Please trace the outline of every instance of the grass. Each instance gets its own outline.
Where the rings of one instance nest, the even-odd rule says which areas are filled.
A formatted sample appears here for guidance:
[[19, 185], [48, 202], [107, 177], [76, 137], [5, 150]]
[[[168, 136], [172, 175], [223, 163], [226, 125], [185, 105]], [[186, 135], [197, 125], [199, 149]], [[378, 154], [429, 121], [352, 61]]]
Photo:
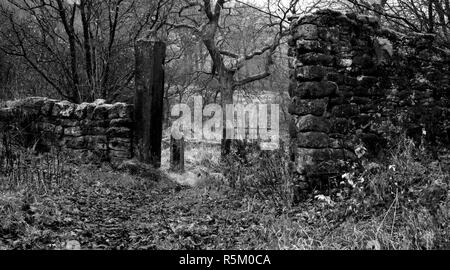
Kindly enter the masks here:
[[[349, 250], [360, 249], [450, 249], [450, 216], [449, 175], [437, 163], [427, 159], [411, 142], [405, 140], [384, 164], [364, 163], [365, 170], [350, 172], [340, 188], [294, 206], [287, 203], [286, 187], [276, 183], [285, 183], [289, 180], [283, 152], [274, 153], [278, 158], [268, 158], [252, 152], [251, 164], [242, 167], [234, 163], [220, 163], [218, 148], [208, 146], [187, 148], [187, 171], [200, 167], [204, 169], [203, 182], [195, 187], [181, 185], [173, 181], [163, 168], [159, 181], [144, 174], [130, 174], [125, 171], [115, 171], [106, 165], [101, 167], [81, 165], [66, 155], [51, 153], [47, 156], [37, 156], [31, 153], [21, 155], [19, 164], [25, 164], [20, 176], [3, 173], [0, 197], [0, 249], [66, 249], [75, 242], [83, 249], [272, 249], [320, 250], [339, 249]], [[254, 175], [249, 182], [243, 181], [236, 185], [229, 185], [238, 178], [243, 179], [245, 175]], [[226, 175], [226, 181], [216, 180]], [[48, 164], [60, 164], [52, 167]]]
[[[387, 249], [391, 250], [430, 249], [450, 249], [450, 176], [437, 163], [426, 159], [421, 151], [409, 140], [404, 140], [392, 154], [390, 160], [384, 164], [373, 165], [366, 162], [366, 170], [358, 175], [353, 174], [351, 181], [354, 188], [342, 197], [343, 190], [339, 191], [339, 196], [330, 193], [331, 198], [335, 200], [333, 206], [326, 202], [303, 205], [298, 217], [294, 217], [285, 215], [280, 222], [272, 224], [273, 232], [279, 243], [278, 248], [283, 249]], [[369, 167], [378, 169], [369, 171]]]

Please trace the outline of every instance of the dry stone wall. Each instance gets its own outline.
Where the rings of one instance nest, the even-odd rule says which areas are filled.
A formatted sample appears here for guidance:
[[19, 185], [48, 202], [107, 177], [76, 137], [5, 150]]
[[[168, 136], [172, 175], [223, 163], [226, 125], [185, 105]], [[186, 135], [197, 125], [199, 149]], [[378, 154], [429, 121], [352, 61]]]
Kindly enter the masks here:
[[433, 49], [434, 37], [430, 35], [414, 34], [406, 36], [381, 27], [377, 18], [365, 15], [344, 14], [330, 10], [323, 10], [310, 15], [292, 18], [289, 55], [291, 72], [289, 92], [291, 99], [289, 111], [292, 116], [290, 128], [294, 169], [298, 176], [297, 184], [299, 189], [307, 189], [314, 179], [326, 178], [339, 173], [356, 161], [360, 157], [362, 149], [367, 149], [369, 157], [381, 157], [383, 150], [395, 142], [395, 138], [405, 133], [423, 145], [429, 147], [437, 156], [445, 154], [450, 142], [449, 102], [450, 98], [450, 77], [448, 57]]
[[133, 106], [122, 103], [108, 104], [101, 100], [92, 103], [74, 104], [67, 101], [61, 101], [44, 98], [27, 98], [27, 99], [10, 102], [4, 108], [0, 109], [0, 122], [5, 129], [12, 124], [20, 124], [32, 138], [29, 144], [37, 144], [49, 147], [57, 147], [68, 149], [77, 154], [83, 160], [87, 162], [100, 162], [105, 161], [116, 163], [132, 158], [133, 148]]

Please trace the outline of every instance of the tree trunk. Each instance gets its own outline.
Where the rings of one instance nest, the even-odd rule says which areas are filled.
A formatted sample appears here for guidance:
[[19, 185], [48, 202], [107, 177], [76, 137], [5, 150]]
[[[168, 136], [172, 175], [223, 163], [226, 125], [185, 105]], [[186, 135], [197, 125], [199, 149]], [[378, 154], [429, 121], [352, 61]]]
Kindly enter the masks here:
[[66, 33], [68, 37], [70, 56], [70, 68], [72, 77], [70, 98], [73, 103], [80, 103], [82, 99], [79, 88], [80, 84], [80, 79], [78, 73], [77, 55], [76, 46], [76, 38], [74, 26], [74, 22], [76, 13], [76, 9], [74, 6], [71, 11], [71, 16], [69, 19], [67, 14], [62, 0], [57, 0], [59, 15], [64, 27]]
[[223, 135], [221, 145], [221, 153], [222, 159], [231, 153], [232, 139], [227, 137], [227, 133], [233, 132], [234, 135], [234, 113], [233, 115], [233, 119], [228, 119], [233, 121], [233, 129], [228, 131], [226, 124], [227, 117], [226, 110], [226, 104], [233, 104], [233, 100], [234, 88], [233, 84], [234, 82], [234, 74], [230, 72], [225, 73], [221, 74], [219, 79], [221, 88], [221, 93], [222, 107], [224, 111], [223, 116]]
[[433, 6], [434, 0], [429, 0], [428, 7], [428, 14], [429, 22], [428, 33], [434, 33], [434, 24], [435, 26], [434, 17], [434, 13]]
[[71, 64], [72, 78], [73, 82], [71, 95], [71, 101], [75, 103], [80, 103], [82, 98], [81, 97], [79, 90], [80, 81], [78, 76], [77, 63], [75, 39], [74, 37], [69, 37], [70, 49]]
[[85, 53], [85, 67], [86, 75], [90, 85], [90, 87], [93, 87], [93, 80], [94, 82], [93, 76], [92, 59], [91, 50], [90, 29], [89, 20], [87, 16], [84, 3], [83, 4], [80, 8], [80, 12], [82, 21], [83, 34], [84, 40], [84, 44], [83, 42]]

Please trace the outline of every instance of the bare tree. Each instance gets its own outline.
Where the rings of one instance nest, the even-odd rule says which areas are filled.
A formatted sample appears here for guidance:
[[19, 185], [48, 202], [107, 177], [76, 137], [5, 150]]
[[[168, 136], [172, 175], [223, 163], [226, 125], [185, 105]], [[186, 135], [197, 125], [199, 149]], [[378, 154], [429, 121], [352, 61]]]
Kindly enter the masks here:
[[74, 102], [78, 102], [102, 98], [109, 100], [115, 100], [125, 89], [129, 89], [133, 79], [134, 73], [132, 58], [133, 45], [136, 39], [151, 30], [155, 31], [160, 30], [174, 0], [143, 1], [131, 0], [110, 0], [106, 1], [84, 0], [73, 1], [59, 0], [6, 0], [6, 4], [1, 6], [0, 16], [6, 18], [7, 24], [0, 32], [0, 36], [6, 41], [0, 48], [6, 54], [22, 58], [44, 80], [61, 96]]
[[434, 34], [437, 36], [441, 46], [447, 49], [450, 49], [450, 38], [448, 34], [450, 30], [450, 0], [395, 0], [391, 1], [383, 0], [372, 2], [361, 0], [349, 0], [349, 2], [359, 9], [371, 11], [379, 17], [384, 19], [386, 25], [392, 27], [401, 32], [413, 32]]
[[[288, 33], [288, 16], [296, 12], [301, 1], [297, 0], [290, 1], [288, 5], [284, 5], [284, 1], [278, 1], [268, 0], [262, 5], [250, 4], [245, 2], [221, 0], [214, 1], [208, 0], [185, 0], [178, 6], [177, 17], [171, 26], [177, 28], [189, 29], [204, 45], [212, 62], [210, 74], [218, 79], [219, 84], [221, 100], [224, 105], [233, 103], [233, 95], [236, 90], [246, 85], [266, 78], [271, 75], [271, 67], [274, 63], [273, 56]], [[254, 48], [250, 50], [245, 46], [245, 50], [241, 50], [229, 42], [233, 20], [232, 19], [238, 17], [243, 9], [251, 9], [257, 18], [250, 23], [255, 27], [259, 28], [259, 34], [252, 44]], [[245, 68], [248, 63], [262, 57], [263, 66], [261, 72], [243, 75], [241, 71]], [[222, 154], [228, 154], [232, 142], [226, 139], [226, 131], [224, 125], [224, 139], [222, 143]], [[318, 1], [309, 6], [311, 11], [321, 1]]]

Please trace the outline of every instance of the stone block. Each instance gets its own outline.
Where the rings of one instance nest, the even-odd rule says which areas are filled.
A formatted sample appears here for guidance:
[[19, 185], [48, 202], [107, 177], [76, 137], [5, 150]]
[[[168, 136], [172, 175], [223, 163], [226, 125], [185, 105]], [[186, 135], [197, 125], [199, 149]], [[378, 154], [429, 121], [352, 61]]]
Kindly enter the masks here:
[[361, 113], [352, 118], [353, 124], [354, 122], [355, 127], [364, 127], [370, 124], [372, 118], [369, 114]]
[[341, 105], [338, 105], [332, 108], [332, 115], [335, 117], [350, 117], [359, 114], [360, 112], [359, 106], [355, 104], [345, 104]]
[[377, 84], [379, 80], [379, 78], [372, 76], [360, 76], [356, 78], [359, 86], [366, 88], [370, 88]]
[[293, 38], [296, 39], [315, 40], [317, 40], [319, 36], [318, 33], [318, 28], [316, 25], [312, 24], [303, 24], [298, 26], [297, 26], [295, 30], [294, 29]]
[[315, 65], [330, 66], [334, 66], [335, 64], [335, 57], [331, 56], [331, 55], [319, 53], [312, 52], [310, 53], [303, 54], [298, 56], [298, 62], [300, 62], [302, 66], [303, 65]]
[[330, 82], [331, 82], [335, 83], [339, 85], [343, 85], [345, 82], [345, 76], [343, 74], [336, 72], [333, 71], [326, 74], [325, 79], [326, 80]]
[[367, 97], [363, 97], [353, 96], [352, 98], [351, 96], [350, 102], [353, 103], [360, 105], [364, 105], [372, 103], [372, 99]]
[[110, 121], [108, 120], [93, 120], [88, 119], [81, 121], [81, 125], [87, 127], [97, 127], [108, 128], [109, 126]]
[[307, 99], [322, 98], [328, 97], [336, 93], [338, 87], [335, 83], [326, 81], [323, 81], [319, 82], [308, 82], [298, 83], [297, 88], [293, 91], [292, 96], [293, 97], [298, 97], [303, 99]]
[[65, 136], [78, 137], [82, 136], [83, 134], [81, 127], [77, 126], [76, 127], [72, 127], [66, 128], [64, 130], [64, 134]]
[[52, 116], [55, 117], [69, 118], [72, 117], [75, 110], [76, 105], [67, 101], [62, 101], [54, 103], [54, 104], [52, 112]]
[[343, 168], [341, 164], [334, 161], [330, 161], [328, 162], [321, 162], [321, 163], [306, 167], [305, 174], [308, 179], [312, 179], [316, 178], [323, 179], [323, 177], [327, 177], [335, 175], [342, 173]]
[[91, 103], [89, 103], [86, 105], [85, 112], [85, 119], [90, 119], [91, 121], [94, 117], [94, 111], [96, 107], [97, 106]]
[[358, 81], [357, 78], [349, 76], [344, 76], [344, 83], [345, 85], [353, 87], [358, 85]]
[[324, 133], [320, 132], [308, 132], [304, 133], [301, 133], [297, 135], [297, 139], [295, 140], [297, 147], [310, 148], [318, 148], [316, 149], [324, 148], [328, 148], [330, 144], [330, 139], [328, 135]]
[[109, 154], [112, 160], [113, 159], [118, 159], [123, 160], [130, 159], [132, 158], [132, 154], [131, 151], [121, 151], [111, 150], [110, 149]]
[[354, 90], [356, 89], [353, 87], [347, 86], [343, 85], [345, 86], [339, 86], [339, 92], [338, 90], [337, 95], [342, 97], [346, 98], [346, 101], [349, 101], [351, 97], [355, 95]]
[[357, 66], [363, 68], [369, 68], [374, 66], [375, 64], [375, 59], [369, 55], [368, 54], [364, 54], [362, 55], [358, 55], [354, 57], [353, 56], [352, 63], [353, 61], [353, 66]]
[[344, 104], [348, 101], [347, 100], [344, 96], [338, 96], [340, 97], [335, 97], [330, 99], [329, 105], [331, 106], [335, 106]]
[[106, 136], [105, 136], [99, 135], [101, 136], [86, 136], [85, 138], [86, 144], [86, 148], [90, 150], [102, 150], [106, 151], [108, 148], [108, 144]]
[[331, 133], [346, 134], [352, 130], [353, 128], [353, 123], [350, 119], [346, 118], [334, 118], [329, 120], [331, 125], [330, 131]]
[[337, 61], [337, 66], [341, 68], [348, 68], [352, 66], [353, 64], [353, 60], [348, 58], [339, 58]]
[[106, 100], [104, 99], [97, 99], [92, 103], [95, 107], [99, 106], [104, 105], [106, 104]]
[[294, 117], [293, 121], [295, 121], [295, 126], [296, 130], [298, 133], [303, 132], [318, 132], [329, 133], [331, 128], [330, 123], [328, 120], [323, 117], [319, 117], [311, 115], [306, 115], [308, 116]]
[[327, 108], [328, 104], [328, 100], [327, 98], [321, 99], [306, 99], [294, 98], [292, 103], [290, 104], [289, 109], [289, 114], [301, 116], [312, 114], [311, 115], [319, 116], [323, 116]]
[[335, 149], [355, 149], [357, 144], [357, 143], [349, 139], [343, 138], [330, 138], [330, 142], [329, 147]]
[[55, 131], [55, 135], [59, 136], [63, 136], [64, 134], [64, 128], [61, 126], [56, 126]]
[[50, 116], [52, 113], [53, 107], [56, 101], [57, 100], [47, 99], [46, 99], [43, 104], [41, 108], [41, 113], [45, 116]]
[[133, 120], [130, 118], [121, 118], [117, 119], [112, 119], [110, 122], [109, 126], [112, 127], [121, 127], [132, 128], [134, 124]]
[[105, 120], [109, 118], [109, 112], [112, 107], [112, 105], [108, 104], [103, 104], [103, 105], [96, 106], [93, 112], [92, 119], [95, 120]]
[[109, 110], [108, 118], [110, 119], [125, 118], [132, 118], [132, 106], [124, 103], [115, 103], [117, 104], [113, 104], [112, 106]]
[[77, 119], [84, 119], [86, 116], [87, 112], [87, 108], [88, 106], [92, 106], [92, 104], [87, 103], [83, 103], [76, 106], [74, 114]]
[[[354, 94], [355, 96], [364, 97], [380, 97], [384, 96], [385, 92], [385, 90], [377, 87], [365, 87], [359, 86], [352, 89], [354, 90]], [[400, 98], [400, 100], [405, 100], [401, 98]]]
[[122, 151], [126, 152], [131, 151], [132, 147], [131, 141], [130, 139], [114, 138], [109, 140], [109, 146], [108, 144], [109, 149], [116, 151]]
[[318, 41], [308, 40], [297, 40], [296, 45], [296, 49], [298, 54], [301, 54], [309, 52], [316, 52], [323, 53], [327, 52], [327, 46]]
[[57, 126], [53, 124], [46, 122], [42, 122], [44, 123], [40, 123], [39, 126], [40, 130], [44, 132], [53, 133], [55, 132]]
[[337, 27], [331, 27], [329, 28], [319, 28], [318, 34], [320, 39], [331, 43], [335, 43], [339, 42], [341, 36], [340, 33], [340, 29]]
[[312, 65], [314, 66], [307, 66], [297, 67], [296, 70], [296, 75], [298, 80], [301, 81], [319, 81], [323, 79], [331, 70], [329, 68], [322, 66], [316, 65]]
[[28, 98], [6, 102], [7, 106], [11, 108], [16, 109], [22, 113], [22, 114], [31, 116], [32, 115], [36, 116], [40, 114], [41, 113], [41, 109], [45, 102], [46, 102], [47, 98], [37, 97], [30, 97]]
[[338, 160], [347, 161], [355, 161], [357, 158], [355, 154], [350, 151], [343, 149], [317, 149], [301, 148], [297, 148], [297, 162], [303, 165], [315, 165], [321, 162], [334, 161], [340, 161]]
[[112, 127], [107, 130], [107, 136], [111, 138], [130, 138], [132, 133], [131, 130], [131, 129], [124, 127]]
[[287, 60], [289, 69], [295, 69], [295, 67], [299, 65], [299, 63], [298, 59], [297, 59], [294, 57], [288, 57], [288, 59]]
[[82, 129], [83, 134], [88, 135], [106, 135], [107, 131], [107, 128], [95, 126], [83, 126]]
[[68, 127], [72, 127], [81, 126], [80, 121], [72, 119], [67, 119], [63, 118], [58, 121], [60, 125], [66, 128]]

